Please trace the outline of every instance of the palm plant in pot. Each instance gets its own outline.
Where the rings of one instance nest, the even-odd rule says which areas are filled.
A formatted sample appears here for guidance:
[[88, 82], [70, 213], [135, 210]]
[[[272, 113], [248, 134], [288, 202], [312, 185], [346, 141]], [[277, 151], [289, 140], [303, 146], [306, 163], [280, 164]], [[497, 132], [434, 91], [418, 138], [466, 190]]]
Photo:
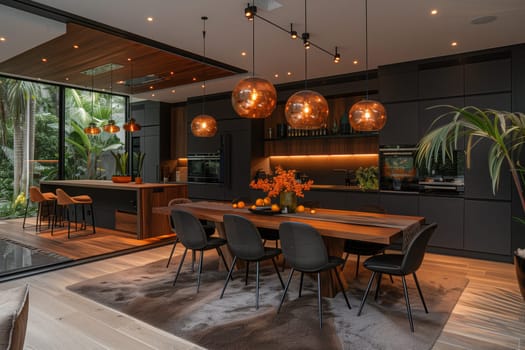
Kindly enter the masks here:
[[142, 171], [144, 162], [145, 154], [145, 153], [139, 151], [134, 153], [134, 163], [136, 164], [136, 168], [135, 183], [137, 184], [141, 184], [142, 182]]
[[[450, 110], [446, 113], [441, 115], [434, 120], [431, 129], [419, 142], [416, 160], [418, 164], [431, 168], [432, 163], [440, 161], [444, 163], [447, 157], [452, 158], [460, 137], [465, 137], [466, 166], [470, 167], [471, 151], [482, 140], [488, 140], [490, 144], [488, 155], [488, 168], [492, 183], [493, 194], [497, 189], [504, 164], [507, 164], [521, 203], [522, 209], [525, 215], [525, 202], [523, 190], [525, 182], [525, 168], [520, 163], [521, 150], [525, 140], [525, 114], [521, 113], [501, 111], [492, 109], [482, 109], [470, 106], [462, 108], [457, 108], [453, 106], [436, 106], [432, 108], [445, 107]], [[514, 259], [518, 281], [523, 298], [525, 299], [525, 249], [517, 249], [514, 253]], [[524, 218], [516, 218], [520, 223], [525, 223]]]
[[127, 183], [131, 181], [131, 176], [129, 176], [127, 172], [128, 170], [128, 156], [129, 156], [128, 152], [118, 152], [110, 151], [115, 160], [115, 173], [112, 177], [112, 181], [118, 183]]

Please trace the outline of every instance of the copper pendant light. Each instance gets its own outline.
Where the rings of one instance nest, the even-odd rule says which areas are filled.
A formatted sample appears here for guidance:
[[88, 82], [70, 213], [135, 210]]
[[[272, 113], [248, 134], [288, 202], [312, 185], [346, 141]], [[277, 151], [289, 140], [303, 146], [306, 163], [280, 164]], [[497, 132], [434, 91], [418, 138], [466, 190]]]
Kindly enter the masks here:
[[[125, 124], [124, 122], [123, 129], [127, 132], [131, 133], [142, 130], [140, 124], [136, 123], [135, 119], [134, 118], [130, 118]], [[131, 74], [130, 83], [130, 89], [129, 104], [131, 104], [131, 98], [133, 94], [133, 78], [134, 80], [133, 73], [133, 63], [132, 58], [127, 58], [130, 63], [130, 76]]]
[[101, 130], [96, 124], [93, 120], [94, 106], [94, 76], [92, 71], [92, 85], [91, 96], [92, 102], [91, 117], [91, 121], [88, 126], [84, 128], [84, 132], [89, 136], [93, 135], [97, 135], [101, 133]]
[[110, 114], [110, 118], [107, 123], [104, 127], [104, 131], [110, 133], [116, 133], [120, 131], [120, 127], [117, 125], [112, 117], [113, 106], [112, 103], [112, 79], [113, 65], [111, 62], [110, 67], [110, 100], [109, 104]]
[[309, 42], [309, 34], [306, 30], [306, 0], [305, 1], [305, 31], [302, 35], [304, 48], [305, 48], [305, 90], [294, 93], [287, 101], [285, 108], [285, 115], [287, 123], [294, 129], [307, 130], [318, 129], [326, 127], [329, 111], [328, 104], [325, 98], [320, 94], [314, 91], [306, 89], [307, 85], [307, 50], [310, 45]]
[[255, 77], [255, 26], [254, 13], [256, 13], [256, 6], [252, 5], [250, 8], [251, 17], [246, 16], [252, 21], [252, 77], [243, 79], [237, 83], [233, 90], [231, 99], [233, 108], [240, 117], [253, 119], [260, 118], [266, 118], [270, 116], [274, 110], [277, 104], [277, 94], [275, 88], [272, 83], [265, 79], [259, 77]]
[[110, 133], [116, 133], [120, 131], [120, 127], [117, 125], [113, 119], [110, 119], [104, 127], [104, 131]]
[[354, 104], [350, 109], [348, 113], [350, 123], [353, 129], [357, 131], [378, 131], [382, 129], [386, 123], [387, 120], [386, 109], [380, 102], [368, 99], [368, 21], [367, 0], [365, 0], [365, 38], [366, 78], [367, 87], [366, 92], [366, 98]]
[[[206, 81], [204, 80], [202, 87], [203, 89], [202, 114], [194, 117], [191, 123], [191, 130], [193, 135], [197, 137], [212, 137], [216, 134], [217, 130], [217, 123], [214, 117], [211, 116], [204, 113], [205, 104], [206, 88]], [[204, 16], [200, 18], [203, 20], [203, 55], [205, 61], [206, 59], [206, 28], [205, 24], [208, 17]]]

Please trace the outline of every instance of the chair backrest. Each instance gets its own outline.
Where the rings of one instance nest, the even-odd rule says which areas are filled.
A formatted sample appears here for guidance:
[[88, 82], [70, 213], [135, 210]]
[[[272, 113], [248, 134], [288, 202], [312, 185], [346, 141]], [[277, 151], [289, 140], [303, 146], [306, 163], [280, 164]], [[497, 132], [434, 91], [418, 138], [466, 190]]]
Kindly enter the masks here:
[[70, 205], [75, 203], [71, 197], [63, 190], [59, 188], [56, 189], [57, 200], [57, 204], [60, 205]]
[[191, 249], [202, 249], [207, 243], [207, 237], [201, 223], [193, 214], [178, 208], [174, 208], [171, 212], [171, 217], [177, 230], [176, 231], [178, 238], [185, 247]]
[[[188, 198], [173, 198], [168, 202], [167, 206], [170, 207], [174, 206], [178, 204], [190, 203], [193, 201]], [[170, 228], [173, 232], [177, 232], [176, 231], [175, 225], [171, 216], [170, 216], [169, 220]]]
[[256, 260], [264, 256], [264, 248], [260, 234], [254, 224], [249, 220], [239, 215], [227, 214], [223, 218], [228, 244], [233, 254], [242, 259], [249, 260], [251, 259]]
[[33, 202], [44, 202], [46, 199], [43, 195], [39, 188], [35, 186], [31, 186], [29, 190], [30, 200]]
[[323, 239], [317, 230], [308, 224], [297, 222], [284, 222], [280, 224], [279, 231], [281, 242], [282, 251], [287, 262], [294, 268], [298, 270], [310, 271], [314, 271], [326, 265], [329, 261], [327, 251]]
[[413, 238], [408, 245], [405, 252], [403, 260], [401, 264], [401, 271], [405, 273], [405, 274], [409, 274], [417, 270], [420, 266], [423, 260], [426, 248], [429, 240], [437, 227], [437, 223], [433, 223], [428, 225], [424, 225], [419, 232], [415, 234]]

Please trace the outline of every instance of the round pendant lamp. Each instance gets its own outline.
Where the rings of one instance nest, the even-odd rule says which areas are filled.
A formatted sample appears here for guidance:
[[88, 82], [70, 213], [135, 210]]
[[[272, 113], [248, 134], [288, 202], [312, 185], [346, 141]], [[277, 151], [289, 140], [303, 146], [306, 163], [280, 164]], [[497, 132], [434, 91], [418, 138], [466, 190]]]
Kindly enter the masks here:
[[88, 127], [85, 128], [84, 131], [87, 135], [97, 135], [101, 133], [101, 129], [98, 127], [97, 127], [96, 123], [92, 122], [90, 123], [89, 123]]
[[134, 118], [130, 118], [130, 120], [126, 123], [123, 126], [124, 130], [132, 133], [141, 130], [141, 126], [137, 123], [136, 122]]
[[243, 79], [237, 83], [233, 90], [231, 99], [233, 108], [240, 117], [253, 119], [260, 118], [266, 118], [270, 116], [274, 110], [277, 104], [277, 95], [274, 85], [267, 80], [259, 77], [255, 77], [255, 22], [254, 18], [256, 13], [256, 6], [252, 4], [250, 8], [250, 16], [246, 16], [252, 21], [252, 77]]
[[112, 100], [112, 77], [113, 65], [111, 62], [110, 67], [110, 97], [109, 102], [110, 118], [106, 124], [103, 128], [105, 132], [112, 133], [116, 133], [120, 131], [120, 126], [116, 125], [115, 121], [112, 117], [113, 113], [112, 114], [113, 109]]
[[214, 117], [205, 114], [201, 114], [193, 118], [191, 125], [191, 130], [193, 135], [197, 137], [213, 137], [216, 133], [218, 129], [217, 127], [217, 123]]
[[[197, 137], [212, 137], [216, 134], [217, 130], [217, 123], [214, 117], [211, 116], [204, 113], [205, 104], [206, 88], [206, 81], [204, 81], [203, 86], [202, 109], [202, 113], [193, 118], [191, 125], [191, 130], [193, 135]], [[205, 16], [201, 17], [203, 23], [203, 55], [206, 59], [206, 29], [205, 24], [208, 17]]]
[[104, 127], [104, 131], [110, 133], [116, 133], [120, 131], [120, 127], [117, 125], [113, 119], [110, 119]]
[[326, 127], [326, 124], [329, 112], [328, 104], [325, 98], [320, 94], [311, 90], [303, 90], [293, 94], [287, 101], [285, 108], [285, 114], [287, 122], [292, 128], [304, 130], [317, 129]]
[[387, 119], [386, 109], [380, 102], [368, 99], [368, 31], [367, 0], [365, 0], [365, 38], [366, 76], [366, 82], [367, 86], [365, 99], [354, 104], [350, 109], [348, 113], [350, 123], [353, 129], [357, 131], [378, 131], [382, 129], [386, 123]]
[[305, 33], [302, 34], [304, 48], [305, 48], [304, 54], [305, 60], [305, 90], [294, 93], [287, 101], [285, 108], [285, 115], [287, 123], [294, 129], [305, 130], [319, 129], [326, 127], [329, 111], [328, 104], [325, 98], [317, 92], [306, 89], [307, 85], [307, 50], [310, 45], [309, 40], [309, 34], [306, 30], [307, 28], [306, 13], [306, 0], [305, 1]]

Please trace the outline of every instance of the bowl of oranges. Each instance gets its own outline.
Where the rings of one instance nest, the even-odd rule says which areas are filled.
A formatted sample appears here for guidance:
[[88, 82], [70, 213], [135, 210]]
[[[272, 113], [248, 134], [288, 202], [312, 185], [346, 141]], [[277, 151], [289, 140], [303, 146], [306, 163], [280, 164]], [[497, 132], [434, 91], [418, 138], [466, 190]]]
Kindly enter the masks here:
[[274, 215], [280, 213], [280, 208], [278, 204], [272, 204], [271, 200], [268, 196], [264, 198], [257, 198], [255, 202], [249, 209], [252, 213], [263, 215]]

